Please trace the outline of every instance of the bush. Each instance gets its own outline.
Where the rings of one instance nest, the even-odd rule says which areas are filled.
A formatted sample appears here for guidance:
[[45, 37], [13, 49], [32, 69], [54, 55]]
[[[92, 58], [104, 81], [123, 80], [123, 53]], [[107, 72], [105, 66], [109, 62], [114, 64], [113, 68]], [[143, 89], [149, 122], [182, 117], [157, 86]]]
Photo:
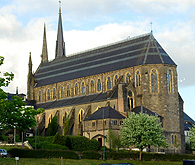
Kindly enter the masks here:
[[101, 158], [101, 154], [97, 153], [99, 152], [89, 151], [83, 151], [81, 154], [81, 158], [84, 159], [100, 159]]
[[[37, 149], [40, 149], [40, 144], [38, 143], [45, 142], [52, 143], [53, 139], [53, 136], [44, 137], [40, 136], [37, 136]], [[27, 137], [26, 140], [28, 140], [28, 141], [33, 148], [35, 148], [35, 137]]]
[[39, 148], [42, 149], [48, 149], [61, 150], [68, 150], [68, 147], [57, 144], [53, 144], [46, 141], [44, 142], [40, 142], [39, 144]]
[[53, 141], [54, 144], [59, 144], [65, 146], [67, 146], [70, 150], [81, 151], [91, 150], [95, 151], [99, 149], [99, 143], [98, 141], [94, 139], [90, 140], [90, 139], [83, 136], [62, 136], [58, 134], [60, 133], [57, 133], [54, 138]]
[[65, 150], [33, 150], [17, 149], [11, 149], [7, 152], [11, 155], [11, 157], [30, 158], [58, 158], [63, 157], [65, 159], [77, 159], [79, 158], [77, 154], [73, 151]]
[[98, 141], [94, 139], [92, 140], [90, 140], [90, 139], [83, 136], [68, 136], [67, 141], [68, 141], [69, 139], [70, 143], [66, 143], [68, 148], [76, 151], [80, 151], [93, 150], [97, 150], [99, 149], [99, 145]]
[[61, 145], [66, 146], [67, 140], [67, 136], [62, 136], [58, 134], [60, 133], [56, 133], [56, 134], [53, 139], [52, 143], [54, 144], [58, 144]]

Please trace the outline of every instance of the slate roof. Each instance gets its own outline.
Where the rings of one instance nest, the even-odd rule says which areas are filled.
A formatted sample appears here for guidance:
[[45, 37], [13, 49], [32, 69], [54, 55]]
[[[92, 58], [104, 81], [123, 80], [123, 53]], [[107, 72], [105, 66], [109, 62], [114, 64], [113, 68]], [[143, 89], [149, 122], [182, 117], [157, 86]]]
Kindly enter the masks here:
[[147, 115], [153, 116], [158, 115], [158, 117], [163, 117], [157, 114], [157, 113], [150, 110], [143, 106], [138, 106], [134, 108], [129, 112], [133, 112], [137, 114], [142, 113], [149, 114]]
[[160, 45], [154, 37], [152, 33], [147, 34], [130, 39], [104, 46], [94, 49], [72, 55], [66, 57], [58, 58], [50, 62], [46, 63], [42, 63], [38, 69], [35, 74], [36, 86], [37, 87], [43, 86], [51, 84], [65, 81], [79, 78], [89, 76], [122, 69], [144, 64], [165, 64], [176, 65]]
[[184, 112], [184, 129], [185, 131], [189, 131], [190, 130], [188, 129], [193, 127], [193, 124], [195, 124], [195, 121], [191, 118]]
[[184, 112], [184, 121], [186, 122], [187, 121], [193, 123], [191, 124], [195, 124], [195, 121]]
[[84, 120], [87, 121], [92, 120], [103, 119], [103, 110], [104, 112], [104, 119], [122, 119], [127, 118], [114, 109], [110, 107], [102, 107], [100, 108], [96, 111], [90, 116], [86, 119]]
[[[43, 103], [38, 103], [36, 108], [40, 108], [49, 109], [57, 108], [67, 106], [83, 104], [94, 102], [102, 101], [107, 100], [107, 92], [103, 92], [105, 93], [98, 93], [82, 96], [67, 98], [60, 100]], [[115, 98], [118, 96], [114, 96], [111, 98]]]

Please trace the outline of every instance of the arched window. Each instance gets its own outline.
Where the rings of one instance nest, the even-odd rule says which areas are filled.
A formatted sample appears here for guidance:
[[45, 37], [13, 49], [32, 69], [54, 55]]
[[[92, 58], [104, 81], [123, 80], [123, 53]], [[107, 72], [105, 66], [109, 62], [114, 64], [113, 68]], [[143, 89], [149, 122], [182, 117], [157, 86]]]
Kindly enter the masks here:
[[71, 96], [70, 95], [70, 86], [68, 84], [67, 89], [67, 97]]
[[107, 89], [111, 89], [111, 80], [109, 76], [107, 79]]
[[64, 96], [64, 89], [65, 88], [61, 87], [61, 98], [65, 97]]
[[114, 81], [115, 86], [116, 85], [118, 80], [118, 76], [116, 75], [115, 74]]
[[42, 94], [40, 90], [39, 93], [39, 101], [42, 101]]
[[85, 84], [86, 83], [82, 82], [82, 94], [85, 94]]
[[84, 110], [82, 108], [79, 112], [79, 121], [80, 123], [83, 119], [84, 115]]
[[130, 74], [128, 72], [126, 75], [126, 83], [129, 83], [130, 81]]
[[75, 87], [75, 95], [78, 95], [79, 94], [78, 85], [76, 82]]
[[133, 102], [133, 94], [131, 90], [129, 90], [127, 95], [128, 103], [128, 109], [132, 109], [134, 107]]
[[50, 90], [48, 88], [47, 95], [47, 99], [50, 100]]
[[63, 122], [64, 124], [68, 116], [66, 111], [63, 117]]
[[157, 72], [154, 68], [151, 72], [151, 91], [154, 92], [158, 92], [158, 79]]
[[57, 89], [53, 88], [53, 99], [57, 98], [56, 97], [56, 90]]
[[94, 92], [94, 82], [95, 81], [91, 80], [91, 92]]
[[97, 84], [97, 90], [100, 91], [101, 91], [101, 83], [100, 79], [98, 79]]
[[136, 86], [141, 86], [141, 80], [140, 71], [136, 71]]
[[169, 93], [173, 93], [173, 77], [172, 72], [170, 69], [168, 72], [168, 91]]

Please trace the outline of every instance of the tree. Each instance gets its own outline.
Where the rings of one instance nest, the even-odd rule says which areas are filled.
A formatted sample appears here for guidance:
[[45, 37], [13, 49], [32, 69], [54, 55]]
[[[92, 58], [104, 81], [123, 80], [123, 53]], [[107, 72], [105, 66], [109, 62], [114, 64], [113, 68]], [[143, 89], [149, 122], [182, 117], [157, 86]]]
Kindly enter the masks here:
[[[37, 109], [36, 111], [33, 107], [26, 107], [26, 105], [22, 100], [22, 99], [16, 96], [13, 96], [11, 100], [8, 100], [8, 94], [5, 92], [0, 88], [0, 128], [3, 129], [7, 130], [8, 129], [17, 129], [21, 132], [23, 132], [27, 129], [32, 127], [36, 125], [35, 115], [42, 113], [45, 110], [41, 109]], [[4, 74], [3, 72], [3, 77], [0, 77], [0, 87], [6, 87], [7, 87], [14, 77], [14, 74], [12, 73], [5, 72]], [[3, 63], [4, 59], [5, 58], [0, 56], [0, 67]]]
[[121, 138], [122, 145], [126, 146], [127, 147], [133, 146], [140, 149], [140, 161], [142, 158], [142, 153], [143, 149], [151, 145], [152, 145], [156, 147], [162, 146], [167, 147], [168, 145], [169, 144], [165, 141], [165, 137], [163, 136], [163, 132], [164, 130], [161, 125], [157, 116], [150, 116], [146, 114], [140, 113], [141, 114], [130, 113], [128, 117], [129, 118], [127, 118], [123, 120], [123, 124], [121, 127], [121, 134], [122, 140]]
[[191, 131], [189, 136], [189, 140], [191, 144], [193, 149], [195, 148], [195, 125], [193, 125], [193, 127], [189, 129]]
[[52, 136], [56, 135], [57, 129], [58, 129], [57, 116], [55, 115], [52, 119], [50, 123], [48, 124], [47, 135], [48, 136]]
[[113, 130], [109, 129], [108, 134], [108, 139], [107, 137], [108, 141], [108, 142], [110, 146], [110, 150], [111, 148], [116, 150], [119, 151], [119, 147], [121, 146], [121, 139], [120, 135], [114, 132]]
[[[12, 81], [14, 77], [14, 75], [11, 71], [11, 73], [5, 72], [4, 74], [3, 72], [3, 77], [0, 77], [0, 87], [7, 87], [9, 85], [10, 81]], [[4, 58], [5, 57], [0, 56], [0, 66], [3, 64]]]
[[[22, 99], [16, 96], [13, 96], [11, 100], [5, 100], [3, 97], [3, 100], [0, 96], [0, 110], [1, 108], [0, 115], [0, 119], [1, 123], [0, 124], [1, 128], [6, 129], [11, 129], [11, 128], [19, 130], [21, 132], [23, 132], [28, 129], [34, 127], [32, 126], [36, 126], [36, 122], [35, 117], [36, 115], [41, 113], [45, 110], [41, 109], [37, 109], [36, 111], [33, 107], [26, 107], [26, 105], [22, 100]], [[5, 94], [3, 90], [0, 89], [0, 95], [3, 94]]]

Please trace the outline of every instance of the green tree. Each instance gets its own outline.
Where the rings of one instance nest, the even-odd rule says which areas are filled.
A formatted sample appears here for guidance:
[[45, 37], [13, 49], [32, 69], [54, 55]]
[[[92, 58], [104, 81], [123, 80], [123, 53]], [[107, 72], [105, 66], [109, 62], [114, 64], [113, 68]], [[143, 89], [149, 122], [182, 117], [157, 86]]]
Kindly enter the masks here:
[[[42, 113], [45, 110], [41, 109], [36, 110], [32, 107], [26, 107], [26, 105], [22, 100], [22, 99], [16, 96], [12, 97], [12, 99], [10, 100], [8, 100], [8, 94], [5, 92], [4, 92], [2, 88], [0, 88], [0, 128], [5, 130], [15, 128], [13, 129], [17, 129], [21, 132], [25, 131], [27, 129], [32, 127], [36, 125], [35, 115]], [[5, 74], [4, 72], [2, 77], [0, 77], [0, 87], [1, 87], [7, 87], [14, 77], [14, 75], [15, 74], [6, 72]], [[5, 58], [0, 56], [0, 67], [3, 63], [4, 59]]]
[[68, 133], [70, 124], [70, 120], [69, 115], [65, 121], [63, 131], [64, 129], [63, 135], [66, 135]]
[[195, 125], [193, 125], [193, 127], [189, 129], [191, 131], [189, 135], [189, 140], [191, 144], [193, 149], [195, 149]]
[[134, 147], [139, 148], [140, 152], [140, 161], [142, 158], [142, 153], [143, 149], [149, 146], [149, 145], [157, 147], [162, 146], [167, 147], [168, 145], [169, 144], [165, 141], [165, 137], [163, 136], [163, 132], [164, 130], [161, 125], [157, 116], [150, 116], [146, 114], [140, 113], [141, 114], [130, 113], [128, 117], [129, 118], [127, 118], [123, 120], [123, 124], [121, 127], [121, 134], [122, 140], [121, 138], [122, 145], [126, 146], [127, 147], [133, 146]]
[[[0, 114], [0, 119], [1, 123], [0, 124], [1, 128], [6, 129], [6, 130], [9, 129], [14, 128], [20, 131], [21, 132], [23, 132], [28, 129], [34, 126], [36, 126], [36, 122], [35, 117], [36, 115], [41, 113], [45, 110], [41, 109], [37, 109], [36, 111], [33, 107], [26, 107], [26, 105], [22, 100], [22, 99], [16, 96], [14, 96], [13, 95], [12, 100], [5, 100], [3, 97], [3, 100], [0, 96], [0, 109], [1, 109]], [[0, 95], [3, 93], [5, 94], [3, 90], [0, 90]]]
[[[14, 76], [15, 75], [11, 72], [12, 73], [5, 72], [4, 74], [3, 72], [3, 77], [0, 77], [0, 87], [7, 87], [12, 80], [13, 80]], [[4, 57], [0, 56], [0, 67], [2, 65], [4, 61]], [[4, 96], [5, 98], [5, 95]]]
[[109, 129], [108, 134], [108, 139], [107, 137], [110, 148], [111, 150], [111, 148], [117, 150], [115, 151], [119, 151], [119, 149], [121, 145], [121, 139], [120, 135], [114, 132], [113, 130]]
[[50, 123], [48, 124], [47, 135], [48, 136], [52, 136], [56, 135], [57, 129], [58, 129], [57, 116], [55, 115], [52, 119]]

